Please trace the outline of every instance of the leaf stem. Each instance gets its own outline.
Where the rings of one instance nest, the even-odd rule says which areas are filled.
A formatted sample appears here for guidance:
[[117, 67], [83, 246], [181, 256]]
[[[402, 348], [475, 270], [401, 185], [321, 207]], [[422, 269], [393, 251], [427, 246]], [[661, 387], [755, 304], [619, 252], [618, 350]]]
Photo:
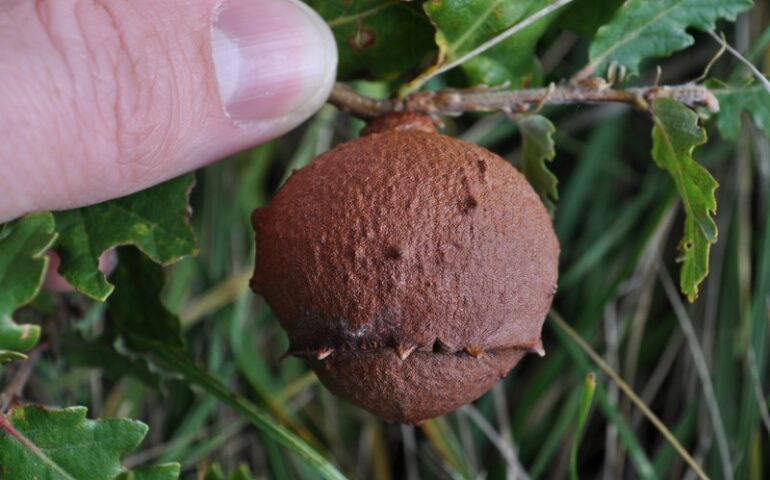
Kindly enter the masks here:
[[342, 83], [336, 83], [328, 101], [347, 113], [365, 119], [370, 119], [388, 112], [409, 111], [425, 114], [433, 117], [442, 115], [457, 116], [465, 112], [504, 112], [509, 114], [533, 112], [547, 104], [579, 104], [624, 103], [646, 112], [657, 98], [668, 98], [692, 107], [703, 107], [712, 112], [719, 112], [719, 104], [715, 95], [705, 87], [695, 84], [687, 84], [672, 86], [652, 86], [632, 88], [622, 90], [610, 88], [602, 79], [593, 78], [574, 84], [553, 84], [545, 88], [513, 90], [490, 88], [474, 88], [461, 90], [449, 89], [436, 92], [424, 91], [412, 93], [401, 99], [376, 100], [360, 94]]
[[633, 390], [620, 376], [616, 371], [609, 366], [597, 352], [593, 350], [589, 344], [574, 330], [570, 327], [559, 313], [552, 309], [549, 314], [550, 318], [576, 343], [578, 347], [586, 353], [591, 359], [620, 389], [640, 410], [656, 428], [697, 475], [701, 479], [708, 479], [707, 475], [666, 426], [637, 395]]

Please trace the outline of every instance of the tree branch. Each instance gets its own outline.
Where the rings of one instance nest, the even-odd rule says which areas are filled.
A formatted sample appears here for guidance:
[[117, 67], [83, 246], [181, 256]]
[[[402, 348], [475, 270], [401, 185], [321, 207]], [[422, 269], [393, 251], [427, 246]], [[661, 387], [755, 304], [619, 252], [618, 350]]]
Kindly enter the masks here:
[[343, 84], [337, 82], [328, 101], [349, 114], [365, 119], [369, 119], [388, 112], [409, 111], [425, 114], [433, 117], [442, 115], [456, 116], [466, 112], [502, 112], [510, 114], [521, 114], [535, 111], [547, 104], [579, 104], [624, 103], [642, 111], [648, 111], [652, 103], [659, 98], [670, 98], [691, 107], [703, 107], [712, 112], [719, 111], [718, 99], [707, 88], [696, 84], [642, 87], [621, 90], [613, 89], [601, 78], [591, 78], [576, 84], [551, 85], [546, 88], [514, 90], [506, 90], [494, 88], [474, 88], [462, 90], [449, 89], [436, 92], [425, 91], [412, 93], [401, 99], [377, 100], [359, 94]]

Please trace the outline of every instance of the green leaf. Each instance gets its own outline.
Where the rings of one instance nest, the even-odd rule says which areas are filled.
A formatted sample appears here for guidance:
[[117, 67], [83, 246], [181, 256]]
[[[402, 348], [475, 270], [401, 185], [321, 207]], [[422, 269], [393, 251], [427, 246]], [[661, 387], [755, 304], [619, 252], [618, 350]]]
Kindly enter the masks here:
[[728, 141], [736, 139], [740, 131], [741, 117], [745, 111], [756, 126], [764, 131], [766, 135], [770, 136], [770, 93], [762, 84], [744, 87], [736, 87], [712, 90], [720, 103], [720, 110], [716, 117], [717, 127], [723, 138]]
[[172, 349], [181, 350], [184, 346], [179, 319], [162, 304], [160, 294], [165, 283], [165, 275], [162, 268], [148, 259], [134, 248], [122, 248], [118, 250], [119, 264], [111, 278], [117, 287], [108, 304], [111, 317], [119, 331], [126, 340], [129, 347], [139, 351], [159, 349]]
[[40, 335], [40, 327], [35, 325], [18, 325], [12, 321], [11, 315], [16, 309], [32, 301], [39, 292], [47, 270], [48, 259], [44, 254], [50, 247], [56, 238], [53, 216], [49, 213], [38, 213], [29, 215], [0, 227], [0, 364], [15, 360], [22, 360], [27, 357], [20, 352], [29, 350], [38, 343]]
[[610, 20], [622, 4], [624, 0], [576, 0], [563, 10], [557, 22], [559, 27], [566, 29], [587, 37], [593, 37], [599, 27], [610, 21]]
[[308, 463], [320, 477], [331, 479], [341, 479], [345, 478], [332, 464], [300, 438], [278, 423], [274, 418], [246, 399], [229, 390], [224, 384], [200, 368], [184, 353], [179, 318], [164, 307], [159, 298], [165, 281], [163, 269], [132, 248], [121, 248], [118, 253], [119, 263], [111, 278], [116, 284], [115, 292], [108, 301], [109, 313], [117, 328], [126, 341], [126, 345], [138, 352], [146, 354], [160, 367], [181, 375], [194, 384], [198, 385], [238, 412], [272, 439], [286, 447]]
[[[488, 0], [477, 1], [461, 0], [434, 0], [424, 3], [424, 9], [436, 28], [435, 40], [440, 50], [436, 64], [407, 85], [404, 90], [415, 90], [421, 85], [426, 77], [446, 63], [451, 63], [507, 29], [553, 2], [548, 0], [522, 0], [518, 1]], [[540, 82], [539, 64], [535, 56], [536, 43], [556, 16], [555, 11], [479, 55], [463, 63], [461, 67], [469, 84], [499, 85], [509, 80], [514, 87], [528, 86]]]
[[693, 44], [694, 38], [685, 31], [690, 27], [705, 31], [714, 30], [716, 20], [723, 18], [733, 21], [739, 13], [751, 7], [752, 0], [628, 0], [609, 23], [599, 28], [589, 48], [590, 63], [584, 72], [603, 75], [607, 67], [614, 62], [626, 69], [627, 74], [634, 75], [639, 74], [639, 63], [646, 59], [666, 56]]
[[[22, 352], [30, 350], [38, 343], [40, 336], [40, 326], [28, 324], [18, 325], [13, 322], [10, 316], [2, 316], [0, 319], [0, 351], [9, 351], [8, 360], [13, 359], [19, 359], [18, 355], [13, 355], [14, 351]], [[0, 363], [4, 362], [0, 355]]]
[[10, 315], [13, 311], [31, 301], [38, 293], [46, 273], [48, 260], [44, 253], [49, 249], [56, 238], [53, 216], [48, 212], [29, 215], [13, 222], [2, 226], [0, 233], [0, 317]]
[[[0, 438], [0, 479], [66, 479], [112, 480], [122, 473], [120, 458], [139, 445], [147, 431], [147, 426], [139, 422], [127, 419], [87, 420], [85, 407], [75, 407], [59, 410], [31, 406], [14, 408], [8, 417], [0, 415], [0, 430], [5, 432]], [[178, 478], [166, 475], [162, 477], [137, 477], [165, 479]]]
[[194, 175], [188, 174], [157, 186], [126, 197], [83, 208], [55, 213], [56, 227], [60, 235], [55, 247], [61, 258], [59, 273], [77, 290], [94, 299], [104, 301], [112, 292], [113, 286], [108, 283], [98, 268], [99, 256], [115, 246], [133, 244], [155, 261], [164, 264], [170, 264], [185, 256], [195, 254], [197, 250], [196, 240], [188, 222], [188, 195], [194, 184]]
[[555, 131], [554, 125], [545, 117], [538, 115], [527, 115], [516, 120], [522, 135], [522, 162], [521, 166], [522, 172], [534, 189], [540, 196], [550, 213], [553, 214], [555, 207], [554, 201], [558, 199], [557, 178], [548, 168], [546, 162], [552, 162], [555, 156], [555, 150], [552, 136]]
[[19, 352], [8, 350], [0, 350], [0, 364], [7, 363], [16, 360], [25, 360], [29, 357]]
[[705, 168], [695, 162], [692, 155], [695, 147], [704, 144], [707, 138], [704, 128], [699, 127], [697, 114], [678, 102], [668, 99], [657, 99], [653, 107], [653, 119], [654, 123], [652, 156], [658, 166], [667, 171], [673, 178], [684, 206], [685, 216], [684, 236], [678, 247], [683, 260], [683, 264], [680, 279], [680, 288], [692, 303], [697, 298], [698, 286], [708, 274], [710, 245], [717, 241], [717, 227], [713, 217], [716, 211], [715, 191], [718, 185], [716, 181]]
[[339, 54], [338, 75], [341, 79], [362, 78], [372, 80], [393, 81], [420, 70], [429, 64], [436, 55], [436, 48], [433, 42], [433, 27], [422, 11], [419, 4], [406, 2], [399, 0], [362, 0], [352, 1], [304, 0], [326, 20], [335, 36]]

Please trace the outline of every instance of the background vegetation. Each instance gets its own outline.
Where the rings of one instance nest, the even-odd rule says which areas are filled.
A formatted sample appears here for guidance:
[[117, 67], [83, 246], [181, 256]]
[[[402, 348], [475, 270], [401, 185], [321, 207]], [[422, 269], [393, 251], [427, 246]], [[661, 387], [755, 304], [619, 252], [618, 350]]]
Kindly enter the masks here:
[[[146, 213], [144, 225], [166, 231], [149, 239], [136, 231], [122, 231], [110, 204], [54, 214], [40, 214], [0, 227], [0, 359], [15, 360], [0, 369], [0, 478], [693, 478], [695, 474], [661, 434], [589, 357], [585, 349], [551, 317], [544, 328], [545, 358], [528, 357], [488, 394], [457, 412], [416, 427], [387, 424], [329, 394], [299, 358], [280, 360], [287, 348], [286, 338], [266, 304], [246, 288], [254, 258], [250, 211], [266, 203], [292, 170], [307, 164], [317, 154], [356, 135], [363, 123], [327, 105], [303, 126], [284, 137], [200, 171], [189, 199], [194, 240], [182, 222], [192, 176], [121, 201], [124, 209]], [[694, 156], [717, 180], [719, 240], [710, 248], [710, 273], [691, 305], [678, 287], [684, 214], [675, 183], [651, 158], [650, 117], [618, 104], [546, 107], [540, 112], [554, 123], [555, 160], [548, 165], [559, 180], [554, 222], [562, 247], [559, 288], [553, 308], [637, 392], [711, 478], [767, 479], [770, 476], [770, 93], [729, 53], [718, 58], [708, 74], [722, 104], [722, 113], [701, 119], [710, 140]], [[515, 88], [547, 83], [571, 77], [592, 62], [597, 74], [605, 74], [598, 27], [607, 22], [617, 27], [620, 1], [577, 1], [482, 54], [421, 85], [431, 64], [444, 65], [548, 4], [546, 1], [515, 2], [511, 12], [493, 2], [310, 2], [329, 20], [341, 46], [340, 78], [370, 78], [350, 84], [369, 96], [382, 97], [419, 86], [435, 90], [449, 86], [512, 83]], [[678, 84], [698, 79], [722, 46], [707, 32], [719, 20], [716, 31], [767, 75], [770, 73], [770, 5], [761, 2], [629, 1], [623, 9], [670, 11], [654, 24], [666, 24], [637, 42], [647, 44], [693, 34], [693, 41], [616, 60], [629, 74], [623, 86], [653, 84], [660, 65], [660, 84]], [[516, 123], [501, 113], [445, 118], [445, 133], [481, 144], [514, 163], [521, 164], [522, 143]], [[53, 243], [81, 293], [36, 295], [44, 262], [39, 255]], [[119, 248], [120, 264], [108, 281], [92, 274], [100, 250], [128, 243], [140, 246]], [[38, 410], [24, 405], [87, 406], [87, 418], [135, 418], [149, 425], [84, 421], [85, 410]], [[56, 454], [56, 445], [77, 445], [79, 460]], [[97, 467], [80, 465], [83, 456], [107, 452]], [[43, 458], [9, 432], [18, 431], [40, 447]], [[93, 249], [86, 265], [75, 264], [84, 243]], [[172, 207], [160, 214], [150, 213], [159, 198]], [[490, 19], [472, 28], [458, 19]]]

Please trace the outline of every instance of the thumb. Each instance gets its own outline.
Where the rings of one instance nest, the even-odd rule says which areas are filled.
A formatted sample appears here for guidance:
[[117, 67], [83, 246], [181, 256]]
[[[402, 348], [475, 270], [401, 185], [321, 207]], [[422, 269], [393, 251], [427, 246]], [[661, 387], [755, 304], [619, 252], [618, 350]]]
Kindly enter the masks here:
[[121, 196], [150, 186], [286, 132], [315, 112], [325, 102], [335, 78], [337, 57], [333, 36], [323, 20], [299, 0], [88, 0], [9, 0], [0, 2], [0, 128], [5, 138], [0, 144], [0, 193], [0, 222], [31, 211], [70, 208]]

